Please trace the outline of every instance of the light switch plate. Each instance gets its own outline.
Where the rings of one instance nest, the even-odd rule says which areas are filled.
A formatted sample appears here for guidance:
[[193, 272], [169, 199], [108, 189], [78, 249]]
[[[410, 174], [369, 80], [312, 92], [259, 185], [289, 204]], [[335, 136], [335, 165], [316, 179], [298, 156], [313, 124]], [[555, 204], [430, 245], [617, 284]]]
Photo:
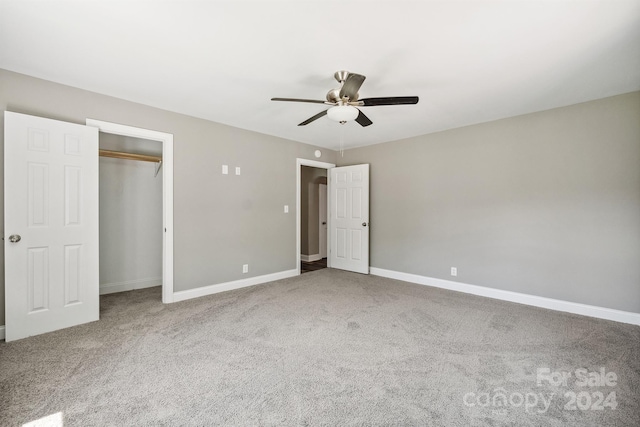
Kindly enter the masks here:
[[222, 174], [228, 174], [228, 165], [222, 165]]
[[289, 207], [290, 206], [286, 205], [284, 207], [284, 213], [288, 213], [289, 211]]
[[241, 171], [240, 167], [236, 167], [235, 170], [235, 174], [237, 175], [241, 175]]

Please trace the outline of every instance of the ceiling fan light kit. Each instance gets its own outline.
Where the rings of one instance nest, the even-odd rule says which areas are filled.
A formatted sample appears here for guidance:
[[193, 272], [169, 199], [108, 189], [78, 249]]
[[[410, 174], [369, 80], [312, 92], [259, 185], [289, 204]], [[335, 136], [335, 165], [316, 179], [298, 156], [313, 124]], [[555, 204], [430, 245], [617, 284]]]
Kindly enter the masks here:
[[358, 92], [366, 77], [355, 73], [351, 73], [347, 71], [339, 71], [334, 74], [334, 78], [341, 84], [340, 88], [331, 90], [327, 93], [326, 101], [305, 99], [289, 98], [271, 98], [272, 101], [319, 103], [332, 106], [329, 110], [324, 110], [299, 124], [298, 126], [304, 126], [326, 115], [332, 120], [336, 121], [342, 124], [354, 120], [363, 127], [371, 125], [372, 121], [356, 107], [362, 107], [388, 105], [408, 105], [417, 104], [419, 99], [417, 96], [391, 97], [383, 97], [360, 99]]
[[334, 106], [328, 109], [327, 115], [330, 119], [344, 124], [348, 121], [354, 120], [358, 117], [359, 111], [358, 109], [352, 106], [348, 105], [340, 105], [338, 106]]

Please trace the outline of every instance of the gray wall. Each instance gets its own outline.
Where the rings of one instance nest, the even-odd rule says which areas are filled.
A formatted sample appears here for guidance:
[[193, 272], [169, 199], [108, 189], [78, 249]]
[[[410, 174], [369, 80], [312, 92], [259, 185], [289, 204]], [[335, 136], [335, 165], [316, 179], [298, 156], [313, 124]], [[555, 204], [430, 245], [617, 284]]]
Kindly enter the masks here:
[[[269, 136], [134, 103], [6, 71], [0, 69], [0, 109], [82, 124], [90, 118], [170, 133], [174, 135], [174, 253], [175, 290], [179, 291], [292, 269], [296, 269], [296, 158], [316, 159], [313, 154], [318, 147]], [[0, 292], [0, 324], [4, 324], [4, 266], [2, 262]], [[220, 174], [221, 164], [243, 168], [240, 176]], [[324, 162], [335, 162], [335, 152], [322, 148]], [[4, 117], [1, 122], [0, 137], [4, 148]], [[250, 264], [249, 274], [241, 274], [244, 263]], [[291, 206], [288, 214], [283, 213], [284, 204]], [[4, 225], [3, 208], [0, 213]], [[264, 100], [265, 108], [270, 101]], [[4, 259], [3, 248], [0, 259]]]
[[315, 255], [319, 253], [319, 183], [327, 184], [327, 170], [313, 167], [303, 166], [301, 168], [301, 254], [308, 255]]
[[[449, 267], [458, 267], [456, 281], [636, 312], [640, 310], [640, 92], [582, 104], [344, 152], [344, 159], [323, 148], [323, 161], [342, 164], [371, 163], [371, 265], [376, 267], [450, 280]], [[295, 216], [296, 157], [313, 159], [314, 146], [276, 138], [0, 70], [0, 109], [83, 124], [90, 117], [174, 134], [175, 287], [178, 291], [296, 268]], [[0, 262], [0, 324], [4, 323], [4, 264]], [[220, 175], [221, 165], [242, 166], [242, 175]], [[250, 264], [250, 274], [242, 275], [240, 266]], [[0, 123], [0, 141], [4, 144], [4, 119]], [[282, 214], [285, 203], [290, 206], [290, 214]]]
[[[144, 281], [160, 285], [162, 276], [162, 247], [163, 233], [162, 212], [163, 208], [162, 173], [155, 174], [156, 163], [101, 157], [99, 162], [100, 274], [100, 286], [106, 285]], [[100, 133], [100, 149], [159, 155], [162, 155], [162, 143], [157, 141], [140, 140], [111, 134]]]
[[[339, 165], [371, 163], [371, 265], [380, 268], [640, 313], [640, 92], [600, 100], [394, 142], [345, 151], [344, 158], [338, 157]], [[458, 268], [458, 277], [450, 277], [451, 266]]]

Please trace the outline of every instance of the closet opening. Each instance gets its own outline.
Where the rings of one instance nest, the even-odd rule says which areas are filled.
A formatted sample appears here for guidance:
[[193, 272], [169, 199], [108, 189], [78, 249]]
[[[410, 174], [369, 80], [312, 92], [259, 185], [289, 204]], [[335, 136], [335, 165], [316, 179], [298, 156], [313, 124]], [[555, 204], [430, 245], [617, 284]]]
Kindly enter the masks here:
[[[99, 213], [100, 295], [163, 286], [163, 180], [160, 171], [162, 166], [163, 142], [101, 132], [99, 138]], [[162, 297], [159, 291], [158, 298]]]
[[[120, 177], [112, 178], [110, 191], [123, 200], [127, 197], [135, 202], [135, 208], [120, 209], [118, 214], [113, 206], [113, 212], [100, 213], [100, 245], [101, 253], [100, 272], [101, 294], [153, 286], [160, 283], [162, 287], [162, 303], [170, 303], [174, 301], [174, 281], [173, 264], [174, 260], [173, 235], [173, 134], [93, 119], [86, 119], [86, 125], [98, 128], [100, 132], [100, 149], [112, 152], [101, 156], [99, 162], [114, 161], [123, 162], [121, 168], [139, 168], [138, 172], [123, 169]], [[156, 246], [147, 254], [142, 250], [143, 257], [150, 256], [143, 262], [144, 268], [124, 267], [115, 261], [124, 259], [122, 255], [114, 255], [114, 259], [103, 260], [103, 246], [110, 244], [101, 240], [108, 238], [114, 245], [112, 236], [106, 236], [108, 228], [114, 226], [108, 223], [109, 215], [127, 215], [127, 224], [138, 224], [139, 227], [146, 228], [147, 217], [143, 206], [139, 203], [140, 199], [146, 200], [144, 193], [145, 185], [151, 188], [161, 187], [161, 206], [159, 210], [162, 220], [158, 230], [157, 223], [152, 228], [160, 233], [161, 245], [161, 273], [157, 277], [157, 266], [151, 253], [159, 251]], [[140, 253], [140, 244], [144, 245], [145, 240], [139, 238], [133, 239], [124, 231], [137, 232], [133, 225], [127, 225], [128, 229], [118, 229], [119, 236], [124, 240], [118, 243], [124, 251]], [[128, 193], [130, 183], [124, 179], [125, 176], [141, 174], [146, 181], [133, 195]], [[100, 186], [103, 186], [102, 175], [108, 173], [108, 169], [100, 168]], [[107, 209], [106, 200], [100, 200], [101, 209]], [[157, 239], [158, 234], [149, 235], [149, 239]], [[137, 156], [145, 157], [150, 156], [156, 159], [143, 159]], [[160, 164], [155, 161], [160, 155], [162, 160]], [[112, 248], [106, 248], [105, 256]], [[115, 273], [120, 268], [120, 277]], [[140, 223], [132, 220], [137, 217]], [[152, 216], [159, 212], [154, 210]]]

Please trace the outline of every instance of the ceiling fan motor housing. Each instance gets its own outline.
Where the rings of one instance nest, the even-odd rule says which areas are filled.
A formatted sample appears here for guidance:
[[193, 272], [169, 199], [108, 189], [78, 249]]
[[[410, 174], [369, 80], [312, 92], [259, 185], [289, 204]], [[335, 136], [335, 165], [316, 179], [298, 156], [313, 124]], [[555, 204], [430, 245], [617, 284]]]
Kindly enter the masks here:
[[326, 96], [327, 101], [330, 102], [334, 103], [339, 101], [340, 99], [339, 92], [340, 94], [340, 89], [333, 89], [329, 91]]

